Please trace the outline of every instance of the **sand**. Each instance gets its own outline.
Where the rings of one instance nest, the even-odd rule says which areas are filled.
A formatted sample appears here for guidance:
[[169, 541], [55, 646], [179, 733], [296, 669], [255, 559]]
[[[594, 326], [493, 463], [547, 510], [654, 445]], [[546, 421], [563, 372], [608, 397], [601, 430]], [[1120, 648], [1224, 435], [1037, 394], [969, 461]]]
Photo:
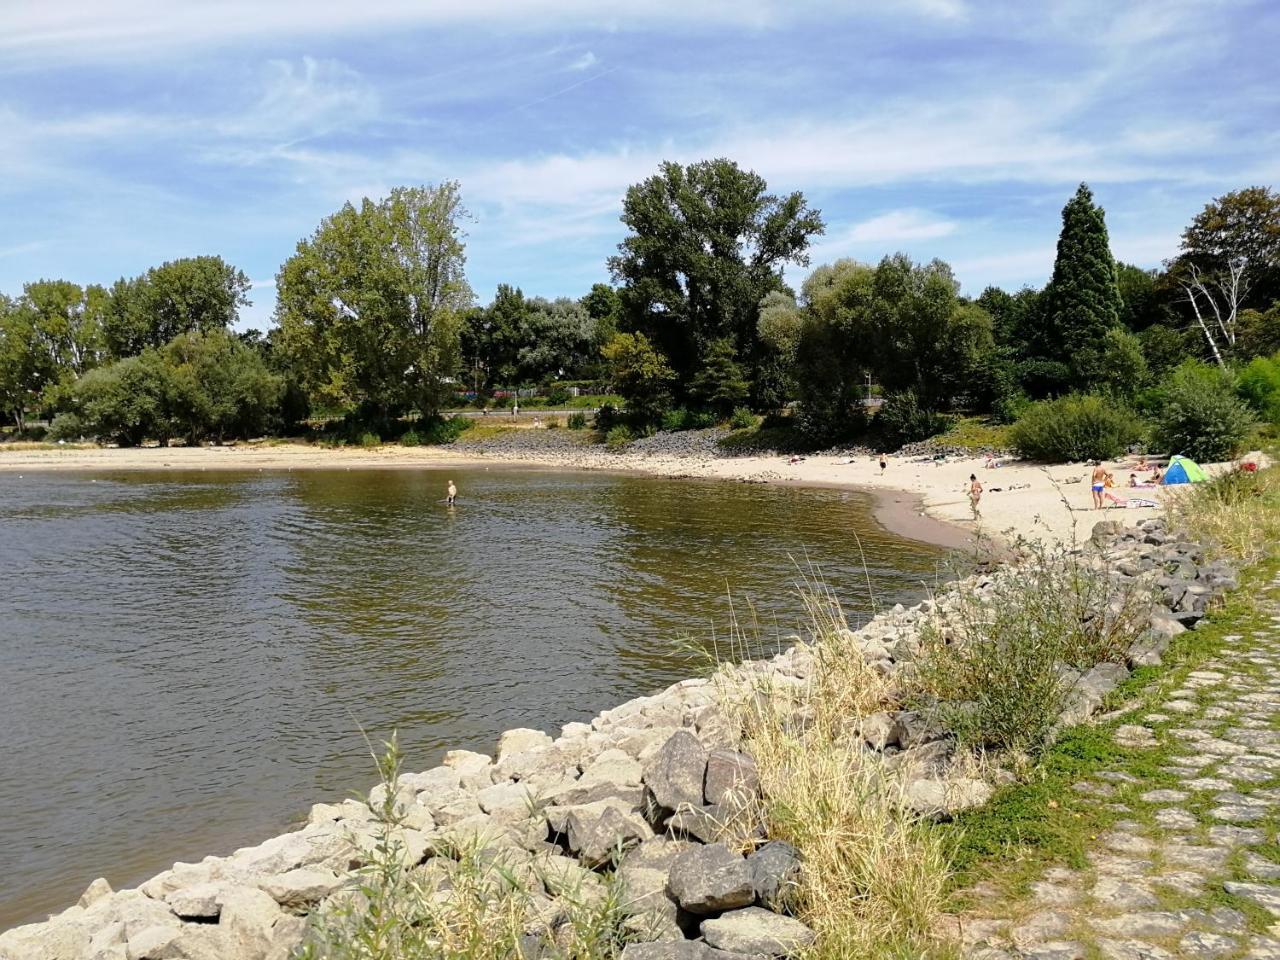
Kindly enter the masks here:
[[[707, 457], [648, 454], [610, 454], [596, 447], [574, 452], [527, 452], [516, 455], [479, 455], [461, 448], [410, 448], [387, 446], [369, 449], [329, 448], [297, 443], [265, 443], [196, 448], [0, 447], [0, 471], [26, 473], [46, 471], [264, 469], [421, 468], [476, 465], [624, 471], [671, 477], [700, 477], [742, 481], [862, 489], [878, 495], [877, 519], [894, 533], [950, 547], [969, 547], [985, 539], [1005, 544], [1020, 536], [1060, 542], [1087, 538], [1098, 519], [1119, 519], [1131, 522], [1159, 512], [1160, 508], [1092, 508], [1087, 466], [1081, 465], [1044, 466], [1010, 461], [990, 470], [982, 457], [936, 461], [890, 456], [883, 472], [873, 457], [842, 458], [819, 454], [793, 463], [784, 456]], [[970, 474], [976, 475], [985, 488], [975, 520], [967, 496]], [[1131, 493], [1162, 503], [1177, 492], [1163, 489], [1131, 491], [1121, 488], [1112, 492], [1122, 498]], [[1122, 484], [1130, 471], [1127, 465], [1110, 464]]]

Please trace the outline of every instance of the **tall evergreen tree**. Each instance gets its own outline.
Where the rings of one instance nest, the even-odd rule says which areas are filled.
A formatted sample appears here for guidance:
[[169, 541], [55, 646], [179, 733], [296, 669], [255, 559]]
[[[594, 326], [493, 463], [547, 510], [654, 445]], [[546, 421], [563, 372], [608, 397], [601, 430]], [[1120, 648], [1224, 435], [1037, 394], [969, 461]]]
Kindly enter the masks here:
[[1122, 308], [1115, 262], [1111, 254], [1103, 210], [1095, 204], [1088, 186], [1082, 183], [1074, 196], [1063, 209], [1063, 222], [1052, 279], [1045, 292], [1046, 358], [1066, 363], [1074, 387], [1084, 387], [1099, 374], [1103, 340], [1108, 331], [1119, 326]]

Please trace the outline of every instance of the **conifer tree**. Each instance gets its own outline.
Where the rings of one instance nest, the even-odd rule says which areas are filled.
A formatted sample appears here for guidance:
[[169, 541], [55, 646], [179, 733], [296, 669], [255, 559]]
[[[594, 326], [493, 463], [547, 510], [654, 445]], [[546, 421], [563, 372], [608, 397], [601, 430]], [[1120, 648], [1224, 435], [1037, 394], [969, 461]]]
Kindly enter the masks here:
[[1105, 334], [1120, 324], [1121, 306], [1115, 262], [1111, 254], [1103, 210], [1093, 202], [1093, 194], [1083, 182], [1062, 211], [1063, 221], [1052, 278], [1045, 292], [1045, 334], [1049, 342], [1042, 345], [1041, 351], [1050, 359], [1063, 361], [1070, 372], [1073, 388], [1086, 389], [1099, 373]]

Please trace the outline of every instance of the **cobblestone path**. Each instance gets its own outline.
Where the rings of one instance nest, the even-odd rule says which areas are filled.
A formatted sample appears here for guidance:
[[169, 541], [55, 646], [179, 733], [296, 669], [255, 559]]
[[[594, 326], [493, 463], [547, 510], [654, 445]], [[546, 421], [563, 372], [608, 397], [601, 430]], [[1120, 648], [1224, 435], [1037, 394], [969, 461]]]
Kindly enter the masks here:
[[1102, 770], [1073, 787], [1119, 817], [1108, 830], [1090, 839], [1086, 868], [1050, 867], [1031, 887], [1029, 900], [1016, 908], [980, 887], [974, 888], [975, 908], [962, 924], [963, 954], [972, 960], [1165, 960], [1169, 958], [1280, 958], [1280, 849], [1275, 840], [1280, 818], [1280, 579], [1278, 575], [1262, 596], [1271, 624], [1242, 636], [1226, 636], [1223, 651], [1191, 672], [1149, 711], [1139, 713], [1116, 730], [1116, 741], [1159, 760], [1146, 777], [1120, 770]]

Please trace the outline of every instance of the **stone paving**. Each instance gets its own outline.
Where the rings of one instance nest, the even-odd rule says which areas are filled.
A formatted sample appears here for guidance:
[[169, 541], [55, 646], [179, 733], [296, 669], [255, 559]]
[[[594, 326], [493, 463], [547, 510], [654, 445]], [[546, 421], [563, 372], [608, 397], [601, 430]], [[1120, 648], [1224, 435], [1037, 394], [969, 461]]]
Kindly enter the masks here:
[[1086, 869], [1050, 868], [1031, 886], [1030, 897], [1016, 912], [992, 890], [974, 888], [975, 910], [962, 922], [963, 955], [970, 960], [1165, 960], [1169, 958], [1280, 958], [1280, 848], [1274, 843], [1280, 816], [1280, 575], [1263, 594], [1272, 623], [1262, 630], [1228, 638], [1221, 653], [1191, 672], [1151, 710], [1141, 713], [1116, 730], [1117, 743], [1163, 759], [1146, 779], [1121, 770], [1102, 770], [1073, 788], [1108, 808], [1118, 819], [1090, 843]]

